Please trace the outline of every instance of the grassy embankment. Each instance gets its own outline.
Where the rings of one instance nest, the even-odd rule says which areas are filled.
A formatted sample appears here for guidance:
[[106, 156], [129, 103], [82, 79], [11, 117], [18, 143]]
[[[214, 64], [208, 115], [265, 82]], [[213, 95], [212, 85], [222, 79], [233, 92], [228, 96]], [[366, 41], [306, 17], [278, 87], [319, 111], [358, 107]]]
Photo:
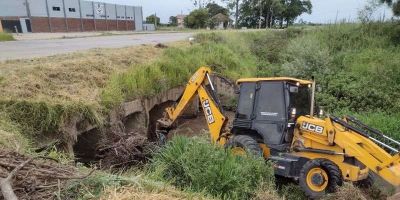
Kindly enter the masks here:
[[152, 61], [164, 51], [150, 46], [142, 46], [119, 49], [95, 50], [85, 53], [77, 53], [36, 59], [9, 61], [0, 64], [0, 145], [15, 150], [25, 151], [32, 147], [48, 142], [48, 138], [62, 138], [63, 134], [60, 130], [60, 126], [71, 116], [81, 116], [99, 124], [103, 123], [103, 110], [100, 104], [100, 95], [112, 73], [121, 73], [135, 65]]
[[0, 42], [5, 41], [13, 41], [15, 40], [12, 34], [7, 33], [3, 32], [0, 32]]
[[[400, 75], [398, 66], [400, 65], [399, 24], [370, 24], [368, 25], [336, 25], [308, 30], [292, 29], [277, 31], [238, 33], [231, 32], [223, 33], [201, 34], [197, 36], [197, 43], [189, 47], [167, 48], [156, 61], [146, 64], [136, 64], [144, 61], [131, 62], [130, 54], [123, 55], [125, 59], [115, 55], [103, 58], [104, 54], [88, 62], [86, 55], [79, 59], [82, 63], [75, 63], [68, 57], [60, 57], [59, 63], [46, 63], [39, 67], [40, 60], [35, 62], [34, 71], [24, 67], [19, 72], [10, 62], [0, 69], [9, 72], [1, 78], [1, 90], [2, 119], [0, 124], [2, 131], [14, 137], [19, 132], [22, 137], [34, 138], [43, 134], [54, 134], [65, 119], [72, 115], [80, 115], [100, 124], [105, 112], [122, 102], [131, 99], [146, 96], [151, 96], [169, 88], [185, 83], [190, 75], [201, 65], [211, 65], [214, 71], [233, 79], [243, 77], [288, 75], [307, 79], [313, 74], [325, 90], [318, 94], [318, 102], [332, 113], [349, 113], [354, 114], [379, 129], [399, 139], [400, 133], [398, 126], [400, 109], [399, 99]], [[217, 197], [237, 197], [241, 190], [235, 187], [228, 194], [208, 188], [191, 174], [184, 173], [176, 174], [160, 169], [163, 174], [170, 174], [173, 180], [178, 180], [180, 175], [187, 176], [184, 182], [169, 182], [184, 190], [200, 192]], [[291, 198], [302, 199], [297, 187], [289, 185], [281, 190], [281, 195]], [[202, 159], [218, 160], [222, 153], [201, 154]], [[189, 164], [191, 170], [213, 175], [214, 171], [203, 171]], [[254, 190], [244, 193], [249, 197], [263, 194]], [[17, 145], [9, 141], [4, 143], [15, 149]], [[187, 159], [173, 167], [186, 166]], [[71, 65], [80, 74], [73, 74], [74, 70], [66, 71]], [[13, 65], [24, 63], [29, 67], [29, 61], [19, 61]], [[55, 73], [51, 68], [55, 66], [61, 71]], [[100, 76], [93, 76], [92, 71], [99, 72]], [[119, 66], [123, 66], [121, 71], [113, 71]], [[214, 179], [208, 179], [207, 183], [217, 181]], [[266, 192], [276, 194], [273, 189]], [[218, 171], [226, 169], [221, 165]], [[190, 158], [198, 158], [192, 154]], [[158, 177], [165, 181], [166, 177]], [[82, 87], [86, 89], [76, 89]]]

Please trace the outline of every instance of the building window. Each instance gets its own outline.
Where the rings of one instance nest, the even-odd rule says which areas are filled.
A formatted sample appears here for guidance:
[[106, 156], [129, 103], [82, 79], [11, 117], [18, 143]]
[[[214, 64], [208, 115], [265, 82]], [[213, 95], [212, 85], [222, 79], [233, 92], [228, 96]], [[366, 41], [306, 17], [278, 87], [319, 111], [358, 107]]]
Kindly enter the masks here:
[[56, 7], [54, 6], [52, 7], [53, 11], [60, 11], [60, 7]]
[[74, 8], [69, 8], [69, 12], [76, 12], [76, 9]]

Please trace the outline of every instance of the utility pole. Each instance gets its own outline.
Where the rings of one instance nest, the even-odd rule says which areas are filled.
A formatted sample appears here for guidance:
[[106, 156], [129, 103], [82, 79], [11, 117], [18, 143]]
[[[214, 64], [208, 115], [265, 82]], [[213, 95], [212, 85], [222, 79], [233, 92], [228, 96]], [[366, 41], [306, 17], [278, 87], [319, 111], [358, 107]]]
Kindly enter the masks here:
[[155, 12], [154, 17], [154, 24], [156, 30], [157, 28], [157, 16]]
[[262, 0], [259, 0], [259, 10], [260, 8], [259, 15], [260, 15], [259, 20], [259, 25], [258, 29], [261, 29], [262, 21]]
[[236, 5], [235, 19], [235, 27], [234, 25], [235, 29], [237, 29], [238, 25], [237, 27], [238, 22], [239, 12], [239, 1], [241, 0], [236, 0], [236, 4], [235, 7]]

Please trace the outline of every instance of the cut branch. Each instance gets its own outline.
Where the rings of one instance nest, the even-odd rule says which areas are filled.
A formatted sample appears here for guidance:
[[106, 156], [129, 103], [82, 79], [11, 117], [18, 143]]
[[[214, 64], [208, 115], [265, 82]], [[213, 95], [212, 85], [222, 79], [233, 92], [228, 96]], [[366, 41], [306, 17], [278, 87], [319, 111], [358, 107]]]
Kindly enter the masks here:
[[18, 200], [17, 196], [15, 194], [13, 189], [12, 188], [12, 179], [18, 172], [20, 170], [26, 165], [33, 161], [36, 158], [34, 157], [32, 158], [31, 158], [22, 163], [12, 170], [6, 178], [0, 178], [0, 186], [3, 196], [5, 200]]

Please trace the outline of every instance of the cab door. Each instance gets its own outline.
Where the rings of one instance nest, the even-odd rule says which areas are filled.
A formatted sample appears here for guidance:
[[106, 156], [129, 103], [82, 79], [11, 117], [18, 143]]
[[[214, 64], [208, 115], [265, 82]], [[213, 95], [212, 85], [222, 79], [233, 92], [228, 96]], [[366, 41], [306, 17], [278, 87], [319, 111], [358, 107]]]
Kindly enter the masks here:
[[261, 135], [263, 136], [264, 142], [266, 144], [271, 148], [281, 150], [281, 146], [284, 142], [284, 137], [286, 129], [287, 119], [287, 108], [285, 98], [285, 82], [258, 82], [256, 90], [256, 98], [254, 108], [252, 125], [252, 129], [257, 131]]

